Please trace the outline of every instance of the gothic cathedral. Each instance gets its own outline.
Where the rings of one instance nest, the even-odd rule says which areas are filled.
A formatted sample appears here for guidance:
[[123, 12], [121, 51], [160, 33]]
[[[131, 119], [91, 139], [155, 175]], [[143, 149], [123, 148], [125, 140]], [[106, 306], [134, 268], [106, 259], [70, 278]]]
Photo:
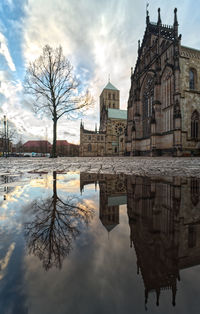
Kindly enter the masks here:
[[120, 91], [116, 88], [109, 82], [108, 83], [103, 90], [100, 96], [100, 125], [99, 130], [95, 129], [95, 131], [88, 130], [84, 128], [84, 125], [81, 121], [80, 130], [80, 147], [79, 156], [115, 156], [124, 155], [125, 147], [125, 131], [127, 123], [127, 110], [120, 110]]
[[181, 45], [181, 37], [178, 33], [177, 9], [174, 10], [174, 21], [173, 26], [163, 25], [161, 20], [160, 9], [158, 9], [158, 18], [157, 23], [150, 22], [148, 11], [146, 18], [146, 28], [142, 42], [138, 42], [138, 56], [135, 68], [131, 76], [131, 85], [128, 102], [128, 114], [126, 135], [125, 137], [126, 147], [125, 154], [135, 156], [143, 155], [156, 156], [162, 155], [181, 156], [189, 156], [198, 155], [200, 151], [200, 51], [187, 47]]

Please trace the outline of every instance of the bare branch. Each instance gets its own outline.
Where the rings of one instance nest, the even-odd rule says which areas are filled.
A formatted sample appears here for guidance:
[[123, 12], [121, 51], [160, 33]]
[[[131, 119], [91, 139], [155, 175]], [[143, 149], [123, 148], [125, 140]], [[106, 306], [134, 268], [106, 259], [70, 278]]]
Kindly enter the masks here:
[[57, 121], [64, 115], [70, 117], [70, 112], [75, 112], [92, 105], [93, 101], [88, 92], [80, 97], [76, 94], [81, 85], [73, 73], [73, 68], [70, 62], [63, 54], [62, 47], [54, 49], [47, 45], [43, 48], [43, 52], [41, 56], [29, 65], [27, 69], [24, 84], [25, 92], [32, 95], [36, 101], [33, 105], [36, 113], [40, 112], [45, 115], [50, 115], [54, 123], [53, 134], [53, 157], [56, 157], [56, 145]]

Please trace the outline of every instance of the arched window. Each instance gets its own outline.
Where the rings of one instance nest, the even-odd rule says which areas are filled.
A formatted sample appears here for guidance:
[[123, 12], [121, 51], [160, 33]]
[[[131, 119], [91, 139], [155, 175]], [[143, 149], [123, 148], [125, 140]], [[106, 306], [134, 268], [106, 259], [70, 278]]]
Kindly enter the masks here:
[[191, 138], [196, 139], [198, 139], [199, 127], [199, 114], [197, 110], [195, 110], [192, 115], [191, 120]]
[[150, 136], [150, 119], [152, 115], [153, 108], [154, 92], [154, 79], [152, 76], [148, 76], [145, 86], [143, 96], [143, 108], [142, 106], [143, 112], [143, 132], [143, 136], [146, 137]]
[[92, 150], [92, 145], [90, 144], [88, 144], [88, 152], [91, 152]]
[[195, 206], [198, 204], [199, 200], [199, 195], [200, 197], [199, 191], [200, 193], [199, 184], [199, 180], [197, 179], [192, 178], [191, 181], [190, 185], [191, 197], [192, 204]]
[[190, 69], [189, 74], [189, 87], [192, 91], [193, 90], [196, 88], [196, 83], [197, 79], [196, 74], [196, 70], [194, 69]]
[[197, 234], [196, 229], [196, 225], [189, 225], [188, 228], [188, 248], [194, 248], [196, 246]]

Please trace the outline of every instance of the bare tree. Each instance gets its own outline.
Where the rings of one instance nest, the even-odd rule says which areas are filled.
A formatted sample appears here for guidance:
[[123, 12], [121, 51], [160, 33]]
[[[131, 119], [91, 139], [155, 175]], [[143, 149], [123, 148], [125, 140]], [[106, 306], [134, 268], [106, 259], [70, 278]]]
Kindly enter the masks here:
[[61, 269], [63, 258], [69, 254], [72, 248], [72, 242], [81, 232], [81, 225], [88, 224], [93, 216], [93, 209], [89, 208], [86, 204], [79, 202], [79, 199], [73, 196], [66, 196], [65, 200], [61, 199], [57, 194], [56, 181], [56, 173], [54, 170], [53, 175], [53, 196], [43, 201], [35, 201], [32, 205], [32, 213], [34, 217], [33, 221], [25, 223], [25, 235], [29, 252], [39, 257], [39, 258], [43, 263], [43, 267], [47, 270], [54, 266]]
[[47, 45], [43, 49], [42, 55], [32, 63], [30, 63], [27, 69], [25, 79], [25, 92], [34, 96], [35, 99], [34, 108], [37, 113], [40, 112], [51, 117], [53, 121], [53, 137], [52, 156], [53, 158], [57, 157], [56, 150], [57, 128], [57, 121], [64, 115], [70, 116], [73, 113], [79, 111], [83, 108], [87, 107], [92, 104], [92, 100], [87, 91], [84, 96], [79, 96], [81, 87], [80, 81], [78, 81], [73, 73], [73, 68], [70, 62], [63, 54], [62, 47], [54, 49]]
[[23, 150], [23, 143], [21, 137], [18, 142], [16, 144], [16, 153], [21, 153]]

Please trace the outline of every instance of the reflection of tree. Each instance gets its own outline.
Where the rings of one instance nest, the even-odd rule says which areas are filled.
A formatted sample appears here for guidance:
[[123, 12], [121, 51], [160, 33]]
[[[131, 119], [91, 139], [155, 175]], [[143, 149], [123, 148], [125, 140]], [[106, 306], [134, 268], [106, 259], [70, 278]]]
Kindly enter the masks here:
[[72, 248], [72, 242], [80, 233], [81, 224], [88, 224], [92, 217], [93, 211], [84, 204], [80, 204], [77, 198], [69, 196], [63, 201], [57, 194], [56, 181], [56, 172], [53, 172], [53, 196], [43, 201], [35, 201], [32, 206], [34, 218], [33, 222], [26, 223], [25, 228], [25, 233], [28, 243], [29, 252], [39, 257], [39, 259], [43, 261], [43, 265], [46, 270], [50, 269], [53, 265], [57, 267], [61, 268], [64, 257], [68, 255]]

